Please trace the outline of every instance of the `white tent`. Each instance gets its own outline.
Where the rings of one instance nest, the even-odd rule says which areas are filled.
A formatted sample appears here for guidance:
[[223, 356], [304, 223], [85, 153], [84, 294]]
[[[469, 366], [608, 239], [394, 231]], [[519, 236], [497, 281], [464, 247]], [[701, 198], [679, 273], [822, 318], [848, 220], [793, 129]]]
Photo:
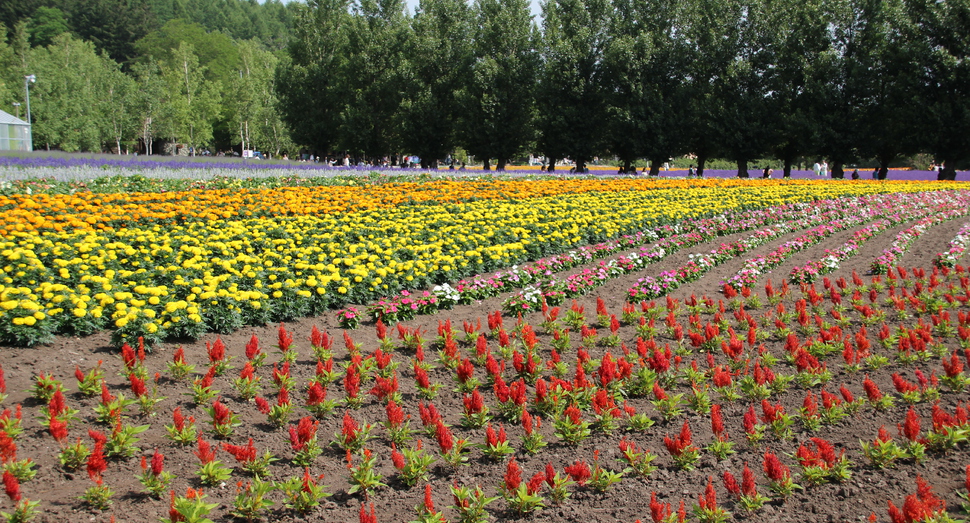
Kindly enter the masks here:
[[32, 139], [30, 125], [29, 123], [1, 110], [0, 113], [0, 151], [32, 151]]

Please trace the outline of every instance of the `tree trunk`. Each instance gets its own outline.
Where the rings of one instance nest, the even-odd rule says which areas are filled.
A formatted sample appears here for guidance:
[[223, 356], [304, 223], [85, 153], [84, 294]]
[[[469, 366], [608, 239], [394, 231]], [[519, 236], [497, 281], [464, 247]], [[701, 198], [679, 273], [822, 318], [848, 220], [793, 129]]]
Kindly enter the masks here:
[[487, 157], [483, 162], [483, 171], [489, 171], [491, 170], [490, 167], [489, 159]]
[[748, 163], [746, 159], [737, 160], [737, 167], [738, 165], [737, 176], [739, 178], [749, 178], [748, 169]]
[[790, 178], [792, 169], [792, 158], [787, 157], [783, 159], [784, 164], [783, 171], [783, 178]]
[[548, 165], [546, 169], [547, 172], [554, 172], [557, 160], [557, 158], [553, 157], [547, 157], [548, 161], [549, 161]]
[[624, 160], [623, 169], [621, 174], [635, 174], [635, 167], [634, 169], [632, 160], [626, 159], [628, 160]]
[[697, 162], [698, 160], [698, 167], [695, 175], [699, 178], [703, 178], [707, 157], [704, 155], [698, 155]]
[[831, 177], [834, 179], [844, 179], [844, 170], [843, 165], [844, 165], [841, 161], [837, 160], [833, 160], [831, 171]]
[[650, 163], [650, 167], [649, 176], [654, 177], [658, 176], [660, 168], [663, 162], [657, 159], [652, 159]]
[[887, 179], [888, 171], [888, 162], [881, 162], [878, 173], [877, 179], [882, 180]]
[[586, 169], [586, 161], [581, 159], [576, 160], [575, 169], [575, 173], [577, 174], [584, 173]]
[[505, 171], [506, 164], [506, 160], [503, 158], [498, 158], [497, 160], [496, 171]]

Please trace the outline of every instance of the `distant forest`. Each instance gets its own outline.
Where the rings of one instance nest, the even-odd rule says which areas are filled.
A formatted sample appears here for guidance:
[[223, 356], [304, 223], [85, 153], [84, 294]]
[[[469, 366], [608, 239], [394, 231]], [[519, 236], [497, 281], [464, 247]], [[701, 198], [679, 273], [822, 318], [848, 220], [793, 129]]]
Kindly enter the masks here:
[[916, 155], [945, 166], [944, 177], [970, 162], [970, 0], [543, 0], [541, 19], [533, 18], [528, 0], [422, 0], [413, 16], [401, 0], [310, 0], [303, 2], [240, 0], [23, 0], [0, 4], [0, 18], [8, 38], [0, 42], [0, 108], [25, 116], [25, 75], [37, 77], [30, 90], [35, 147], [75, 151], [132, 151], [170, 154], [177, 143], [185, 150], [257, 149], [274, 154], [348, 155], [358, 161], [417, 155], [427, 167], [446, 157], [473, 157], [500, 169], [530, 153], [545, 156], [550, 164], [569, 157], [579, 170], [595, 158], [614, 158], [626, 169], [645, 164], [656, 170], [668, 159], [690, 155], [701, 170], [712, 159], [731, 160], [742, 174], [750, 162], [769, 158], [786, 171], [798, 163], [827, 159], [837, 177], [846, 165], [866, 160], [881, 165], [883, 176], [891, 162]]

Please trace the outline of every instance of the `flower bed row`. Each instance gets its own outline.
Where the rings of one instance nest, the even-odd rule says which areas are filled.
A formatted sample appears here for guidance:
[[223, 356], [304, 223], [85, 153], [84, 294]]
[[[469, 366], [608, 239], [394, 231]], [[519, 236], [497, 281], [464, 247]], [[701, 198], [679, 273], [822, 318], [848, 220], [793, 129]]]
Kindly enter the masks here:
[[[685, 281], [692, 281], [718, 264], [734, 256], [766, 242], [780, 234], [808, 226], [815, 221], [811, 220], [799, 227], [793, 222], [779, 230], [767, 229], [738, 242], [734, 245], [723, 245], [710, 253], [694, 257], [685, 265], [675, 271], [666, 271], [657, 278], [647, 277], [638, 281], [636, 285], [628, 291], [628, 301], [637, 301], [662, 296]], [[899, 201], [890, 197], [882, 200], [869, 202], [867, 209], [852, 208], [854, 214], [850, 216], [836, 215], [838, 228], [828, 224], [817, 226], [807, 235], [800, 240], [790, 241], [767, 257], [747, 261], [745, 269], [739, 270], [739, 275], [724, 283], [740, 288], [748, 285], [747, 280], [756, 281], [755, 271], [761, 272], [797, 251], [795, 247], [803, 248], [808, 240], [813, 238], [816, 242], [837, 231], [876, 217], [880, 213], [887, 213], [907, 200]], [[922, 205], [936, 205], [931, 201], [923, 201]], [[921, 205], [920, 201], [911, 201], [909, 205]]]
[[885, 274], [912, 245], [917, 239], [933, 226], [955, 218], [965, 216], [970, 213], [970, 209], [955, 209], [922, 219], [912, 227], [900, 232], [890, 247], [872, 262], [870, 269], [871, 274]]
[[[949, 200], [930, 196], [921, 201], [900, 201], [887, 207], [867, 209], [856, 217], [851, 217], [843, 221], [821, 226], [796, 239], [789, 242], [763, 257], [746, 260], [745, 265], [737, 274], [728, 279], [726, 283], [736, 287], [749, 286], [757, 282], [759, 276], [799, 251], [817, 243], [837, 232], [866, 221], [884, 216], [888, 222], [879, 227], [879, 231], [883, 230], [891, 224], [920, 218], [931, 212], [938, 212], [942, 209], [959, 210], [961, 205], [965, 207], [970, 200], [964, 199]], [[838, 256], [827, 255], [826, 259], [831, 263], [838, 260]], [[845, 253], [853, 252], [851, 245]]]
[[967, 223], [960, 229], [954, 238], [950, 242], [946, 252], [938, 253], [934, 262], [937, 267], [954, 267], [959, 260], [965, 253], [970, 244], [970, 223]]
[[[588, 292], [600, 278], [589, 278], [593, 271], [589, 270], [560, 279], [554, 278], [553, 274], [647, 242], [655, 242], [652, 247], [600, 263], [597, 273], [609, 272], [612, 277], [633, 270], [647, 263], [660, 260], [681, 249], [714, 239], [722, 235], [749, 230], [765, 224], [786, 221], [793, 215], [817, 215], [819, 205], [836, 207], [847, 204], [845, 200], [831, 200], [814, 204], [790, 204], [774, 206], [765, 209], [723, 213], [716, 218], [695, 219], [638, 232], [614, 241], [584, 247], [559, 255], [484, 276], [459, 281], [453, 286], [446, 284], [437, 286], [431, 291], [403, 291], [398, 296], [382, 299], [368, 305], [365, 310], [366, 315], [388, 324], [411, 319], [417, 314], [430, 314], [436, 311], [449, 309], [456, 304], [465, 304], [495, 296], [510, 290], [538, 283], [542, 290], [539, 297], [534, 289], [525, 291], [512, 298], [522, 303], [514, 312], [535, 310], [542, 300], [553, 303]], [[344, 327], [359, 326], [363, 313], [354, 306], [336, 312]]]

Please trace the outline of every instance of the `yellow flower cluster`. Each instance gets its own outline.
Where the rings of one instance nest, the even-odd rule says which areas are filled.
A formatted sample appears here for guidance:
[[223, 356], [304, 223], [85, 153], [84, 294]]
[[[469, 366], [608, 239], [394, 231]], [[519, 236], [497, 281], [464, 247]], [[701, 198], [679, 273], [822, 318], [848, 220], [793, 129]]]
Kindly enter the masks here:
[[[665, 181], [644, 180], [586, 181], [581, 183], [608, 190], [577, 190], [564, 192], [547, 183], [494, 182], [507, 190], [503, 196], [461, 203], [390, 205], [377, 195], [355, 212], [295, 212], [306, 195], [305, 188], [267, 190], [272, 196], [245, 196], [252, 201], [278, 201], [272, 216], [241, 218], [237, 206], [223, 218], [219, 211], [205, 211], [202, 202], [151, 194], [159, 202], [178, 202], [179, 215], [170, 223], [152, 223], [96, 232], [84, 227], [46, 232], [10, 232], [0, 244], [0, 341], [20, 340], [9, 328], [43, 325], [52, 332], [86, 333], [107, 327], [127, 335], [197, 336], [208, 330], [231, 331], [243, 325], [312, 314], [347, 303], [361, 303], [408, 288], [418, 288], [500, 268], [586, 243], [601, 241], [656, 225], [743, 208], [756, 208], [789, 202], [882, 192], [940, 189], [940, 184], [835, 183], [719, 180]], [[424, 202], [449, 187], [465, 192], [471, 189], [454, 181], [426, 186], [416, 184], [394, 201]], [[185, 220], [179, 216], [212, 212], [221, 218], [208, 221]], [[121, 195], [98, 195], [119, 205]], [[67, 223], [89, 222], [74, 215]]]

